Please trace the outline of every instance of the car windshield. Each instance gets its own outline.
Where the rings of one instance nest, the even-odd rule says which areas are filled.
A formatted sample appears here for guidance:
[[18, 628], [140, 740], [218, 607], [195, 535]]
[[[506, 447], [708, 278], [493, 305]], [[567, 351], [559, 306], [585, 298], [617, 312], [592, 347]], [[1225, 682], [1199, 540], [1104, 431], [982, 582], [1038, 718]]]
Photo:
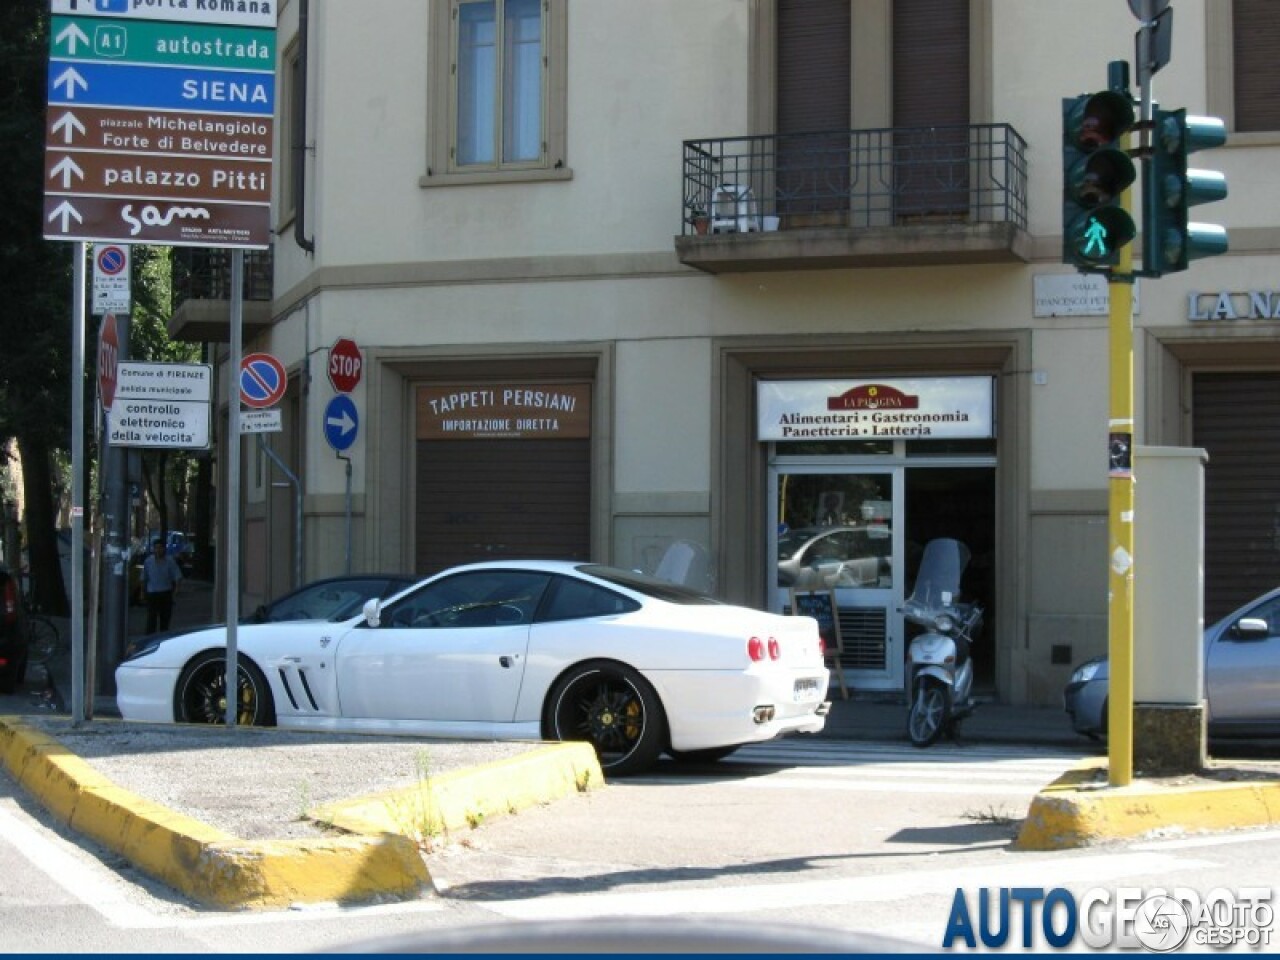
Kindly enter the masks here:
[[718, 605], [720, 601], [689, 588], [635, 571], [629, 571], [602, 565], [588, 564], [577, 567], [580, 572], [653, 598], [676, 604], [687, 605]]

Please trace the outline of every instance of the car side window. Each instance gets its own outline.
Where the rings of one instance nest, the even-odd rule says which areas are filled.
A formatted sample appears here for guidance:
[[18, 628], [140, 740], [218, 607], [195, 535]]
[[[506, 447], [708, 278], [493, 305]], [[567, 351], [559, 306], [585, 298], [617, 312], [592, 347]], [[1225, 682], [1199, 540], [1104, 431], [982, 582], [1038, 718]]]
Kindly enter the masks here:
[[272, 622], [305, 619], [328, 619], [339, 611], [361, 604], [364, 598], [376, 595], [381, 581], [365, 581], [346, 581], [339, 583], [318, 584], [283, 600], [270, 608], [268, 619]]
[[625, 613], [638, 609], [640, 605], [634, 600], [594, 584], [566, 577], [557, 577], [546, 604], [538, 618], [539, 622], [549, 622], [591, 618]]
[[482, 570], [463, 573], [432, 582], [394, 604], [382, 617], [383, 625], [396, 628], [448, 629], [520, 625], [530, 623], [550, 579], [548, 574], [532, 571], [506, 570]]

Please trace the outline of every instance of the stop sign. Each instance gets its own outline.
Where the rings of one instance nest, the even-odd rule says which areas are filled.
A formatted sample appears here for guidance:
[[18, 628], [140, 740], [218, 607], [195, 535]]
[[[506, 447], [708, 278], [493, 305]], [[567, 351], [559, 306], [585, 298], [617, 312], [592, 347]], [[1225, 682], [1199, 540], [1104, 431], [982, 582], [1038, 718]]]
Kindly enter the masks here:
[[355, 389], [361, 378], [363, 362], [361, 351], [353, 340], [340, 336], [329, 350], [328, 375], [333, 388], [340, 393], [349, 393]]
[[114, 314], [108, 312], [104, 317], [99, 331], [98, 348], [98, 381], [101, 403], [104, 410], [111, 410], [117, 383], [117, 369], [119, 353], [119, 344], [116, 319]]

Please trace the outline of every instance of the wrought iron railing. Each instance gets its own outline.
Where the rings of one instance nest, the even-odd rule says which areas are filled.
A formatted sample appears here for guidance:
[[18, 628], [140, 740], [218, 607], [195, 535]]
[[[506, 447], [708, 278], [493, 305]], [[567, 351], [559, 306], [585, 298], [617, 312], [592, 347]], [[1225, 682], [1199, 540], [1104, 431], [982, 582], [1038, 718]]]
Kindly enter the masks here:
[[[232, 252], [225, 248], [179, 247], [174, 249], [171, 268], [173, 307], [174, 311], [188, 300], [231, 300], [231, 266]], [[271, 301], [273, 292], [273, 251], [269, 248], [265, 250], [248, 250], [244, 251], [243, 298], [250, 301]]]
[[1025, 229], [1027, 213], [1026, 141], [1008, 123], [920, 128], [893, 128], [684, 141], [682, 234], [767, 231], [827, 227], [863, 228], [938, 223], [1008, 222]]

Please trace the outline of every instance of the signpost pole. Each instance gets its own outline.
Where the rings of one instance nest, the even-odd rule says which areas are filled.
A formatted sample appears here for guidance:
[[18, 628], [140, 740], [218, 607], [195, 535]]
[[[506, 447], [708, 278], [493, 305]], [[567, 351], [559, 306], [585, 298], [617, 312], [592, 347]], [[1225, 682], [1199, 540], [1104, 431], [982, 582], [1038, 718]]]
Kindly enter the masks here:
[[87, 720], [86, 705], [86, 674], [83, 576], [84, 572], [84, 509], [85, 497], [84, 388], [86, 309], [85, 282], [86, 243], [77, 240], [73, 246], [72, 384], [72, 491], [71, 514], [71, 618], [72, 682], [72, 725], [76, 728]]
[[[105, 428], [98, 449], [102, 465], [103, 513], [105, 532], [104, 558], [105, 568], [102, 578], [102, 642], [99, 649], [100, 668], [97, 686], [104, 694], [114, 694], [114, 669], [122, 659], [128, 622], [128, 569], [131, 558], [129, 547], [128, 448], [107, 444]], [[129, 357], [130, 315], [125, 312], [116, 317], [117, 357], [109, 360], [112, 364]], [[100, 355], [99, 365], [105, 361]]]
[[242, 249], [231, 250], [230, 351], [227, 364], [231, 385], [228, 395], [228, 492], [226, 500], [227, 522], [227, 544], [226, 617], [227, 628], [226, 685], [226, 725], [230, 728], [236, 725], [238, 704], [238, 644], [237, 627], [239, 615], [240, 579], [239, 544], [241, 480], [240, 386], [239, 382], [242, 352], [243, 286], [244, 257]]

